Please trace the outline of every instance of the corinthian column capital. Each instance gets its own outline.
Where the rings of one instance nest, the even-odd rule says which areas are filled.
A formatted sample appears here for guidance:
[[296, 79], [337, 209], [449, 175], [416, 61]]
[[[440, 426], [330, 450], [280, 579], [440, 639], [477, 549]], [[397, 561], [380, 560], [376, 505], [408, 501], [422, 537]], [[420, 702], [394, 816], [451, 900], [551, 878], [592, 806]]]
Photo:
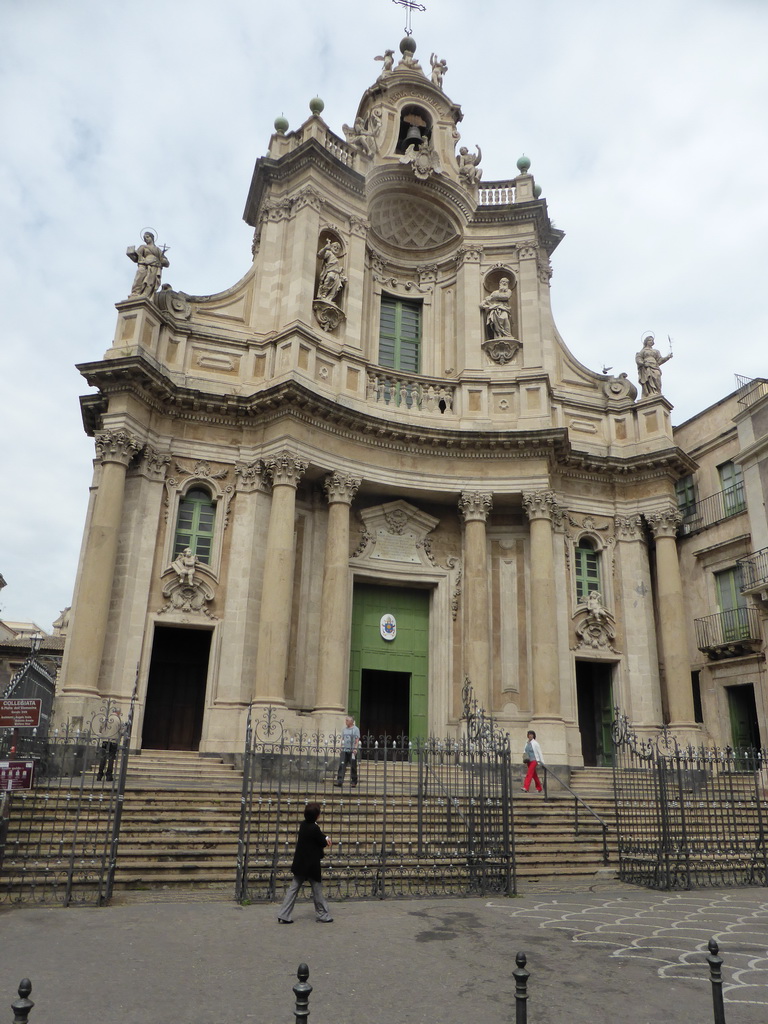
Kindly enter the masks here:
[[361, 483], [361, 478], [354, 477], [348, 474], [342, 474], [335, 471], [323, 480], [323, 486], [329, 504], [338, 503], [351, 504]]
[[529, 521], [545, 519], [555, 523], [560, 523], [564, 510], [558, 503], [555, 492], [551, 490], [541, 490], [533, 492], [524, 492], [522, 498], [523, 507]]
[[616, 535], [619, 540], [643, 540], [642, 517], [640, 513], [636, 513], [628, 515], [616, 514], [614, 521]]
[[292, 452], [285, 450], [272, 458], [265, 460], [264, 466], [274, 486], [285, 485], [296, 488], [308, 465], [306, 461], [300, 459]]
[[668, 507], [645, 513], [645, 517], [653, 533], [655, 539], [666, 537], [676, 538], [678, 531], [683, 519], [682, 513], [676, 508], [670, 505]]
[[135, 456], [144, 446], [144, 442], [140, 440], [125, 430], [106, 430], [97, 434], [95, 438], [96, 458], [100, 463], [115, 462], [127, 467]]
[[474, 491], [466, 491], [462, 493], [458, 503], [460, 512], [464, 518], [465, 523], [472, 521], [480, 521], [485, 522], [492, 508], [492, 493], [488, 492]]

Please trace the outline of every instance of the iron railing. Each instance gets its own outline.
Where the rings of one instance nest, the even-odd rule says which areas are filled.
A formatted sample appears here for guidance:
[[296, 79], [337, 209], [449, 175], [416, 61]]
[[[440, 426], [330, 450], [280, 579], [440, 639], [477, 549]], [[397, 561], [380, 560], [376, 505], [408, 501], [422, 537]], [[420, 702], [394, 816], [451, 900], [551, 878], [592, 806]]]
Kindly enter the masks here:
[[758, 588], [768, 586], [768, 547], [759, 550], [736, 561], [741, 573], [740, 591], [744, 593]]
[[768, 765], [765, 752], [751, 749], [679, 747], [665, 730], [652, 739], [640, 739], [617, 708], [613, 727], [614, 753], [613, 775], [620, 879], [659, 890], [688, 889], [713, 885], [768, 885], [768, 847], [765, 830]]
[[580, 832], [580, 813], [594, 819], [601, 828], [603, 853], [603, 861], [606, 865], [609, 861], [608, 838], [608, 826], [604, 819], [597, 814], [582, 797], [573, 790], [569, 784], [554, 770], [542, 764], [541, 766], [544, 772], [544, 784], [545, 800], [549, 794], [548, 778], [550, 776], [565, 790], [570, 794], [574, 802], [574, 835], [578, 836]]
[[703, 652], [715, 654], [720, 650], [732, 647], [739, 651], [744, 644], [759, 643], [761, 638], [759, 616], [756, 608], [750, 606], [736, 608], [708, 615], [694, 620], [697, 648]]
[[0, 760], [32, 761], [34, 765], [34, 788], [4, 792], [0, 814], [0, 902], [73, 905], [103, 904], [111, 898], [115, 873], [134, 703], [132, 699], [125, 722], [119, 707], [107, 699], [94, 714], [85, 731], [68, 727], [47, 736], [23, 735], [16, 738], [14, 751], [10, 751], [11, 736], [0, 737]]
[[509, 737], [496, 731], [481, 711], [468, 719], [465, 735], [457, 739], [361, 738], [358, 785], [352, 788], [348, 775], [343, 788], [334, 785], [339, 761], [339, 737], [319, 734], [288, 736], [273, 707], [249, 716], [244, 766], [235, 897], [239, 900], [273, 900], [288, 883], [297, 829], [305, 803], [310, 799], [322, 804], [321, 826], [334, 842], [323, 863], [323, 885], [330, 898], [380, 898], [415, 895], [512, 894], [515, 890]]
[[744, 485], [743, 480], [738, 483], [706, 497], [685, 504], [680, 510], [683, 515], [683, 519], [680, 530], [683, 535], [689, 535], [705, 529], [721, 521], [743, 512], [747, 509]]
[[739, 404], [746, 408], [754, 404], [762, 398], [768, 393], [768, 381], [764, 378], [747, 378], [736, 374], [737, 387], [744, 392], [738, 399]]

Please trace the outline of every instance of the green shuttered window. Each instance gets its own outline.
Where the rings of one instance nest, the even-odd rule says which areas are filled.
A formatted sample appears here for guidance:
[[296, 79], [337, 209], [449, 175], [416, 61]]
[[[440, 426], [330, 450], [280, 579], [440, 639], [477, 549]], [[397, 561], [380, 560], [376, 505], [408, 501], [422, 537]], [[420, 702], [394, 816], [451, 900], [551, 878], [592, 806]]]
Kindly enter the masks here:
[[379, 365], [408, 373], [420, 373], [421, 316], [423, 307], [420, 302], [408, 301], [382, 295], [381, 306], [379, 354]]

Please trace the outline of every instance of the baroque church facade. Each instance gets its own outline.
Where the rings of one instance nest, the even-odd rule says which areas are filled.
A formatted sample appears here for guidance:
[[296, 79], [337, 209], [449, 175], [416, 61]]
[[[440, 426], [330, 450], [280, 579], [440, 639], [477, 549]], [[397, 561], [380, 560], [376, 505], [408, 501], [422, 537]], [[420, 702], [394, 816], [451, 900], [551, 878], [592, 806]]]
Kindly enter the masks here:
[[266, 155], [257, 161], [243, 217], [254, 230], [251, 266], [240, 281], [223, 293], [195, 297], [159, 284], [166, 258], [150, 233], [129, 256], [138, 264], [132, 295], [119, 303], [115, 339], [103, 359], [78, 367], [95, 392], [81, 399], [84, 423], [95, 444], [94, 476], [57, 703], [60, 718], [85, 719], [104, 696], [126, 705], [136, 684], [137, 703], [132, 746], [233, 754], [242, 749], [248, 706], [277, 706], [290, 731], [334, 732], [348, 709], [367, 733], [414, 737], [459, 731], [464, 679], [516, 743], [535, 727], [551, 764], [607, 764], [612, 707], [619, 706], [642, 732], [668, 722], [683, 737], [696, 734], [677, 537], [680, 520], [675, 484], [696, 466], [673, 441], [669, 401], [660, 393], [658, 358], [641, 396], [627, 377], [596, 373], [578, 362], [557, 332], [550, 305], [551, 259], [561, 239], [524, 157], [508, 181], [482, 181], [479, 154], [459, 145], [462, 111], [446, 94], [442, 61], [424, 71], [407, 36], [399, 60], [388, 50], [343, 139], [329, 129], [315, 100], [310, 118], [294, 132], [279, 118]]

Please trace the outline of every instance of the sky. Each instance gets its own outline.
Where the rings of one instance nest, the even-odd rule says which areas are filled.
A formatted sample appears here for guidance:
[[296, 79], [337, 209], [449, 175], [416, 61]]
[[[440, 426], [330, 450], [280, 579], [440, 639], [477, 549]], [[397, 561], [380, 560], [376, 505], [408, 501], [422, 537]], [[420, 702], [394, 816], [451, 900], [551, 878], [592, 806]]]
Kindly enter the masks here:
[[[218, 0], [131, 0], [130, 4], [99, 0], [0, 0], [0, 430], [4, 489], [0, 512], [0, 619], [35, 621], [46, 630], [71, 600], [92, 473], [93, 442], [83, 431], [78, 398], [90, 391], [74, 365], [103, 358], [117, 323], [114, 303], [128, 296], [135, 268], [124, 253], [149, 226], [169, 249], [164, 281], [192, 295], [221, 292], [239, 280], [250, 265], [251, 229], [241, 220], [254, 163], [267, 149], [275, 117], [282, 114], [295, 129], [309, 116], [309, 100], [321, 96], [325, 121], [339, 136], [382, 67], [373, 58], [403, 38], [406, 12], [391, 0]], [[514, 178], [518, 156], [525, 154], [563, 240], [553, 255], [552, 304], [559, 331], [576, 359], [596, 371], [608, 366], [635, 379], [634, 356], [646, 331], [655, 331], [660, 351], [675, 353], [663, 370], [663, 389], [678, 424], [735, 389], [735, 376], [767, 376], [768, 296], [764, 239], [768, 228], [768, 4], [763, 0], [649, 0], [637, 5], [611, 0], [482, 0], [426, 0], [427, 11], [412, 14], [418, 56], [427, 68], [432, 51], [448, 63], [443, 89], [464, 111], [461, 144], [482, 149], [484, 181]]]

